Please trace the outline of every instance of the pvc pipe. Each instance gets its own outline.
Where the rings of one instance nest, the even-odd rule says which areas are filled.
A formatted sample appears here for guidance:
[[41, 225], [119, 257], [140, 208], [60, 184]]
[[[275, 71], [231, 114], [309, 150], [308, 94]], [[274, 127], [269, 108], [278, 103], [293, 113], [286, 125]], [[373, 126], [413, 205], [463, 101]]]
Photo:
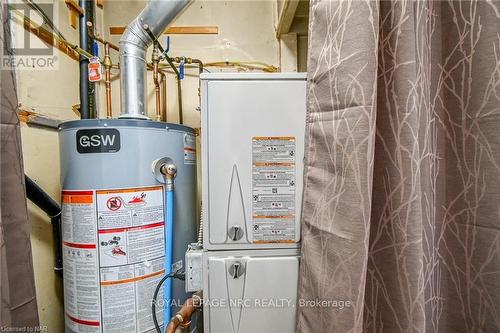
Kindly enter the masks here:
[[[86, 119], [93, 118], [95, 109], [94, 89], [95, 89], [94, 84], [88, 81], [88, 67], [89, 61], [86, 57], [80, 56], [79, 60], [80, 70], [80, 76], [79, 78], [80, 82], [79, 86], [80, 102], [80, 109], [81, 119]], [[88, 34], [87, 21], [94, 22], [93, 14], [94, 6], [93, 1], [85, 0], [79, 0], [79, 6], [84, 9], [84, 14], [79, 17], [79, 43], [81, 48], [89, 52], [92, 50], [93, 40]]]
[[[165, 275], [172, 273], [173, 249], [173, 232], [174, 210], [174, 190], [173, 186], [166, 186], [166, 215], [165, 238]], [[164, 305], [164, 328], [166, 328], [171, 318], [172, 304], [172, 279], [167, 279], [164, 284], [164, 293], [163, 297]]]

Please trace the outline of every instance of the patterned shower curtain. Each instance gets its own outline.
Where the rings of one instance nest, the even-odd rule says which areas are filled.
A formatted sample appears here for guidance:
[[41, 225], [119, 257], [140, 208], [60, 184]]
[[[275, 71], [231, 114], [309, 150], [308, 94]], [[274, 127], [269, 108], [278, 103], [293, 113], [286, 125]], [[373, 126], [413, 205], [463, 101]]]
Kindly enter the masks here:
[[[20, 129], [17, 111], [18, 104], [14, 71], [9, 68], [0, 67], [0, 198], [0, 332], [37, 332], [39, 321], [37, 306], [28, 216], [26, 201]], [[3, 60], [12, 56], [10, 27], [6, 1], [1, 1], [0, 7], [0, 66], [4, 65]]]
[[303, 207], [303, 258], [300, 278], [298, 332], [500, 332], [500, 1], [360, 1], [311, 0], [310, 11], [305, 189]]

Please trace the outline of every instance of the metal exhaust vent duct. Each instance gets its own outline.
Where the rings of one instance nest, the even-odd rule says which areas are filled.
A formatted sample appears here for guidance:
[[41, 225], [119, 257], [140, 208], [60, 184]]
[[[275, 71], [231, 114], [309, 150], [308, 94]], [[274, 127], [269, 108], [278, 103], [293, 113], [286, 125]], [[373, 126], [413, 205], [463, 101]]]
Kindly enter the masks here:
[[154, 36], [159, 37], [168, 25], [192, 0], [151, 0], [135, 20], [128, 25], [120, 41], [120, 52], [121, 114], [118, 118], [125, 118], [148, 119], [147, 114], [146, 87], [146, 54], [147, 48], [154, 42], [144, 27], [148, 27]]

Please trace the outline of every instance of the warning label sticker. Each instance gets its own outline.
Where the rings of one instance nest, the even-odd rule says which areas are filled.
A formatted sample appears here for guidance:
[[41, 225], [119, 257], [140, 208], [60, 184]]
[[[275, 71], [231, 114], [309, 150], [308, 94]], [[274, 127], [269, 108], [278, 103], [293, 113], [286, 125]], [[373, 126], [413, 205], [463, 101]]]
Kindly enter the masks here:
[[99, 242], [100, 266], [103, 267], [130, 264], [163, 256], [164, 250], [164, 235], [163, 186], [154, 187], [97, 191], [98, 238]]
[[[154, 330], [151, 313], [151, 300], [156, 286], [164, 273], [164, 195], [163, 186], [105, 190], [71, 191], [62, 190], [63, 251], [66, 324], [75, 332], [107, 333], [124, 331], [142, 333]], [[161, 306], [158, 313], [158, 318], [162, 318]]]
[[[100, 273], [101, 283], [101, 293], [103, 308], [103, 326], [104, 332], [146, 332], [154, 328], [152, 324], [151, 302], [154, 291], [159, 281], [163, 277], [164, 271], [164, 261], [162, 258], [140, 263], [113, 267], [101, 268]], [[157, 317], [160, 323], [163, 321], [163, 316], [162, 307], [157, 307]], [[159, 294], [159, 299], [162, 299], [163, 295]]]
[[164, 211], [163, 210], [163, 186], [156, 186], [152, 187], [109, 190], [97, 190], [97, 204], [98, 226], [98, 230], [108, 229], [123, 228], [146, 225], [159, 222], [163, 222]]
[[295, 175], [296, 171], [295, 158], [295, 137], [252, 137], [252, 158], [253, 162], [252, 175], [252, 187], [253, 203], [252, 207], [253, 223], [253, 235], [254, 243], [284, 243], [295, 242]]
[[152, 187], [102, 190], [96, 191], [98, 247], [99, 258], [102, 312], [102, 324], [104, 332], [117, 331], [144, 332], [153, 329], [151, 318], [150, 304], [155, 287], [164, 272], [164, 203], [163, 186]]
[[196, 164], [196, 137], [192, 134], [188, 133], [184, 134], [184, 164]]
[[66, 322], [69, 328], [76, 332], [82, 331], [89, 332], [101, 332], [100, 327], [99, 295], [98, 258], [96, 247], [95, 210], [94, 191], [62, 191], [62, 220], [63, 244], [64, 284]]

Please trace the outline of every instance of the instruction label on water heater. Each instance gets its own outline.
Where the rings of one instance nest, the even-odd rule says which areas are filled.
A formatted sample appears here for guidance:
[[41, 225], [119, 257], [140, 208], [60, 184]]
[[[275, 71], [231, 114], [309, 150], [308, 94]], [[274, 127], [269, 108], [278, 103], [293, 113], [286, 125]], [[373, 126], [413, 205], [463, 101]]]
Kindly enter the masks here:
[[96, 190], [96, 202], [100, 284], [100, 290], [102, 309], [102, 321], [103, 331], [147, 332], [153, 328], [150, 320], [151, 314], [151, 301], [154, 290], [164, 271], [164, 224], [164, 195], [162, 185], [149, 187], [102, 190]]
[[63, 190], [61, 194], [62, 208], [62, 227], [63, 249], [64, 279], [65, 309], [66, 323], [69, 328], [76, 332], [84, 331], [91, 333], [101, 333], [101, 327], [100, 303], [98, 281], [98, 257], [96, 245], [95, 212], [95, 202], [94, 191], [90, 190], [76, 191]]
[[[62, 207], [65, 296], [66, 323], [74, 332], [104, 333], [125, 331], [137, 333], [152, 332], [154, 328], [151, 318], [151, 300], [156, 286], [164, 273], [164, 224], [164, 195], [163, 186], [149, 186], [145, 187], [102, 190], [62, 191]], [[161, 306], [157, 312], [160, 322], [162, 319]]]
[[296, 166], [295, 162], [296, 144], [295, 137], [252, 137], [252, 188], [253, 202], [252, 206], [253, 226], [253, 235], [254, 243], [284, 243], [295, 242], [295, 216], [296, 212], [295, 201], [295, 182]]

